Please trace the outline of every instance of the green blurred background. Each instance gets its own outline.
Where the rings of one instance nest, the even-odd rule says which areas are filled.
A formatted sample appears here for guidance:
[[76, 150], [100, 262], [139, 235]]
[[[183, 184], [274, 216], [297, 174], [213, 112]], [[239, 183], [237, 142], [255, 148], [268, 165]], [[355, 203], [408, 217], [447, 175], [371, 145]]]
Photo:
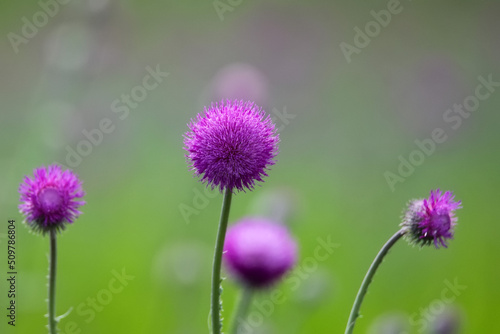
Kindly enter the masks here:
[[[61, 333], [207, 333], [211, 260], [221, 201], [220, 194], [195, 195], [205, 189], [187, 169], [182, 142], [189, 120], [220, 93], [220, 80], [239, 80], [243, 91], [256, 89], [256, 98], [282, 127], [279, 160], [264, 183], [251, 192], [236, 194], [230, 216], [231, 222], [250, 214], [286, 214], [286, 221], [300, 245], [299, 271], [291, 274], [297, 284], [286, 281], [279, 288], [286, 301], [263, 311], [253, 310], [254, 321], [263, 321], [254, 333], [342, 333], [357, 289], [378, 248], [398, 229], [401, 212], [411, 198], [427, 196], [431, 188], [451, 189], [463, 203], [455, 238], [447, 249], [415, 248], [400, 240], [383, 264], [367, 296], [355, 333], [390, 333], [386, 326], [400, 326], [408, 333], [428, 333], [434, 320], [451, 312], [460, 319], [460, 333], [500, 333], [497, 316], [500, 309], [499, 226], [497, 217], [500, 160], [498, 156], [500, 91], [496, 88], [456, 130], [443, 117], [447, 110], [475, 93], [479, 76], [500, 82], [500, 4], [486, 1], [402, 1], [388, 24], [347, 61], [339, 46], [344, 42], [355, 46], [355, 26], [363, 30], [374, 18], [370, 11], [387, 10], [388, 1], [341, 4], [327, 1], [219, 1], [223, 13], [218, 13], [212, 1], [154, 2], [95, 0], [75, 0], [52, 8], [54, 15], [45, 22], [39, 2], [5, 2], [1, 3], [0, 96], [3, 105], [0, 114], [0, 201], [2, 278], [0, 282], [1, 333], [46, 333], [46, 286], [48, 239], [28, 233], [17, 210], [19, 182], [36, 167], [56, 161], [74, 169], [84, 181], [85, 199], [84, 214], [60, 237], [56, 311], [60, 314], [75, 308], [60, 324]], [[17, 327], [7, 326], [6, 238], [8, 218], [17, 220]], [[398, 173], [398, 165], [418, 148], [414, 140], [426, 140], [435, 128], [442, 128], [448, 138], [391, 189], [383, 173]], [[169, 75], [128, 113], [112, 111], [112, 103], [142, 84], [146, 74], [157, 67]], [[72, 166], [67, 161], [68, 150], [84, 149], [84, 130], [93, 131], [107, 117], [113, 129]], [[239, 290], [233, 280], [224, 281], [224, 317], [229, 320]], [[21, 36], [25, 18], [32, 23], [34, 14], [40, 25], [35, 34], [13, 49], [11, 32]], [[339, 245], [324, 261], [313, 257], [320, 236]], [[448, 282], [457, 281], [463, 289], [448, 303], [442, 297]], [[250, 79], [226, 78], [220, 74], [237, 68], [251, 69]], [[112, 293], [108, 284], [122, 271], [133, 277]], [[255, 299], [264, 306], [269, 298], [264, 293]], [[188, 219], [181, 212], [192, 207]], [[96, 300], [95, 311], [86, 303]]]

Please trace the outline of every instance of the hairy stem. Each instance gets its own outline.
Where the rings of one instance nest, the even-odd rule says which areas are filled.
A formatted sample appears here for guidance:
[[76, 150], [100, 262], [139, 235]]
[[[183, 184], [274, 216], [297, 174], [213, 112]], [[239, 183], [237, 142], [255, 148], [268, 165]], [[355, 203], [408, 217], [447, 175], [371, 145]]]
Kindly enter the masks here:
[[56, 233], [57, 233], [55, 229], [50, 229], [50, 252], [49, 267], [48, 300], [48, 322], [49, 334], [57, 334], [57, 323], [55, 313], [55, 299], [56, 295], [55, 291], [56, 279], [57, 254], [56, 237]]
[[359, 315], [359, 311], [365, 295], [376, 271], [391, 247], [404, 235], [404, 232], [401, 230], [395, 234], [386, 242], [377, 255], [371, 265], [366, 274], [358, 292], [351, 311], [348, 322], [346, 327], [345, 334], [349, 334], [353, 333], [354, 326], [357, 319]]
[[216, 242], [213, 262], [212, 279], [211, 304], [211, 320], [212, 334], [221, 334], [222, 327], [221, 316], [220, 317], [221, 305], [220, 297], [221, 291], [221, 270], [222, 256], [230, 209], [232, 196], [232, 189], [226, 189], [224, 195]]

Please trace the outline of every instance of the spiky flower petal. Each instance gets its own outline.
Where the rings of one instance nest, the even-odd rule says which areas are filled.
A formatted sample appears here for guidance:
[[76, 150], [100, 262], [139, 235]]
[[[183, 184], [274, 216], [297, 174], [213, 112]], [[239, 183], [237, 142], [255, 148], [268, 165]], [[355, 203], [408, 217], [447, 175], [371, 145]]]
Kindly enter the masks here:
[[454, 215], [454, 211], [461, 208], [461, 201], [454, 201], [454, 195], [450, 190], [443, 193], [438, 189], [431, 191], [429, 198], [414, 200], [410, 202], [403, 218], [402, 226], [408, 241], [417, 245], [428, 245], [433, 243], [437, 249], [441, 246], [447, 248], [447, 239], [453, 239], [454, 229], [457, 219]]
[[201, 181], [205, 182], [213, 188], [217, 187], [221, 192], [226, 189], [233, 190], [253, 189], [256, 181], [263, 181], [263, 177], [267, 175], [266, 170], [275, 163], [274, 159], [278, 152], [279, 137], [269, 115], [251, 101], [228, 101], [213, 104], [189, 124], [189, 130], [184, 136], [184, 148], [188, 153], [186, 157], [190, 166], [197, 176], [201, 176]]
[[19, 190], [21, 203], [19, 207], [20, 212], [24, 215], [26, 224], [31, 227], [35, 231], [44, 234], [51, 229], [61, 230], [65, 228], [65, 223], [72, 223], [82, 213], [77, 209], [86, 203], [77, 199], [82, 198], [85, 194], [81, 187], [81, 182], [75, 174], [70, 170], [62, 171], [61, 167], [57, 165], [52, 165], [47, 168], [43, 167], [35, 169], [32, 178], [25, 176], [24, 181], [20, 185]]

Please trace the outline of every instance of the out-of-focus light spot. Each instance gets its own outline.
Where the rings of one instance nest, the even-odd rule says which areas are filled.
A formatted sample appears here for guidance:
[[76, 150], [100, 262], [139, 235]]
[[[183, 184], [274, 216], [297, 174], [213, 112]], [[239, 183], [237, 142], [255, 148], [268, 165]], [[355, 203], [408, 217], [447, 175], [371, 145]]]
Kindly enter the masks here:
[[249, 64], [241, 63], [234, 63], [224, 67], [216, 73], [211, 83], [211, 94], [212, 100], [229, 99], [236, 99], [251, 100], [261, 106], [266, 105], [267, 104], [269, 87], [268, 81], [265, 75], [255, 67]]
[[288, 224], [296, 213], [299, 202], [298, 195], [291, 189], [282, 188], [278, 189], [273, 189], [264, 192], [255, 199], [250, 205], [249, 212], [253, 215], [266, 217], [276, 221]]
[[111, 1], [109, 0], [87, 0], [87, 3], [89, 10], [95, 13], [97, 13], [106, 10], [109, 5], [110, 5]]
[[448, 308], [438, 315], [436, 317], [432, 324], [432, 329], [431, 334], [455, 334], [459, 333], [460, 325], [462, 321], [462, 314], [456, 309], [452, 308]]
[[63, 71], [71, 71], [80, 70], [89, 61], [91, 37], [87, 27], [84, 24], [72, 23], [70, 24], [62, 24], [51, 33], [45, 46], [45, 58], [48, 65]]
[[166, 246], [158, 252], [153, 264], [153, 276], [160, 284], [165, 285], [169, 282], [174, 282], [180, 285], [189, 286], [196, 284], [210, 272], [211, 252], [209, 248], [205, 245], [200, 243], [190, 241], [184, 243], [170, 244]]
[[452, 57], [444, 55], [432, 55], [419, 62], [411, 72], [402, 73], [398, 71], [394, 70], [392, 83], [394, 96], [393, 100], [396, 104], [395, 109], [399, 113], [397, 115], [405, 128], [410, 129], [419, 135], [428, 135], [434, 128], [443, 126], [443, 115], [447, 109], [452, 107], [454, 103], [461, 103], [466, 93], [464, 80], [459, 74], [460, 72]]
[[319, 269], [311, 273], [309, 278], [305, 279], [297, 291], [295, 297], [296, 300], [300, 305], [308, 307], [315, 306], [328, 299], [331, 299], [332, 282], [332, 278], [330, 274], [326, 271]]
[[408, 317], [403, 314], [399, 313], [388, 313], [380, 316], [372, 323], [368, 331], [369, 334], [409, 334], [408, 321]]
[[75, 110], [73, 106], [63, 101], [57, 100], [53, 100], [43, 105], [34, 116], [38, 128], [39, 128], [42, 135], [41, 139], [45, 145], [52, 149], [61, 149], [65, 143], [65, 137], [67, 133], [66, 128], [68, 126], [73, 125], [74, 121]]

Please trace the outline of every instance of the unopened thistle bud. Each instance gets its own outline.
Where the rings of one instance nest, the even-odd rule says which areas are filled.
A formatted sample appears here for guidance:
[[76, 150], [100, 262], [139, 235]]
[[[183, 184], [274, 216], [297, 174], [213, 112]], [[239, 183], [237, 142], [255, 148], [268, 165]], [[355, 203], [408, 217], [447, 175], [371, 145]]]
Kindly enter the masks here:
[[454, 215], [454, 211], [461, 208], [461, 201], [454, 201], [454, 196], [450, 190], [443, 193], [438, 189], [431, 191], [429, 198], [413, 200], [409, 203], [401, 224], [406, 239], [411, 243], [422, 246], [427, 245], [434, 244], [437, 249], [441, 246], [447, 248], [447, 239], [453, 239], [454, 229], [457, 219]]

